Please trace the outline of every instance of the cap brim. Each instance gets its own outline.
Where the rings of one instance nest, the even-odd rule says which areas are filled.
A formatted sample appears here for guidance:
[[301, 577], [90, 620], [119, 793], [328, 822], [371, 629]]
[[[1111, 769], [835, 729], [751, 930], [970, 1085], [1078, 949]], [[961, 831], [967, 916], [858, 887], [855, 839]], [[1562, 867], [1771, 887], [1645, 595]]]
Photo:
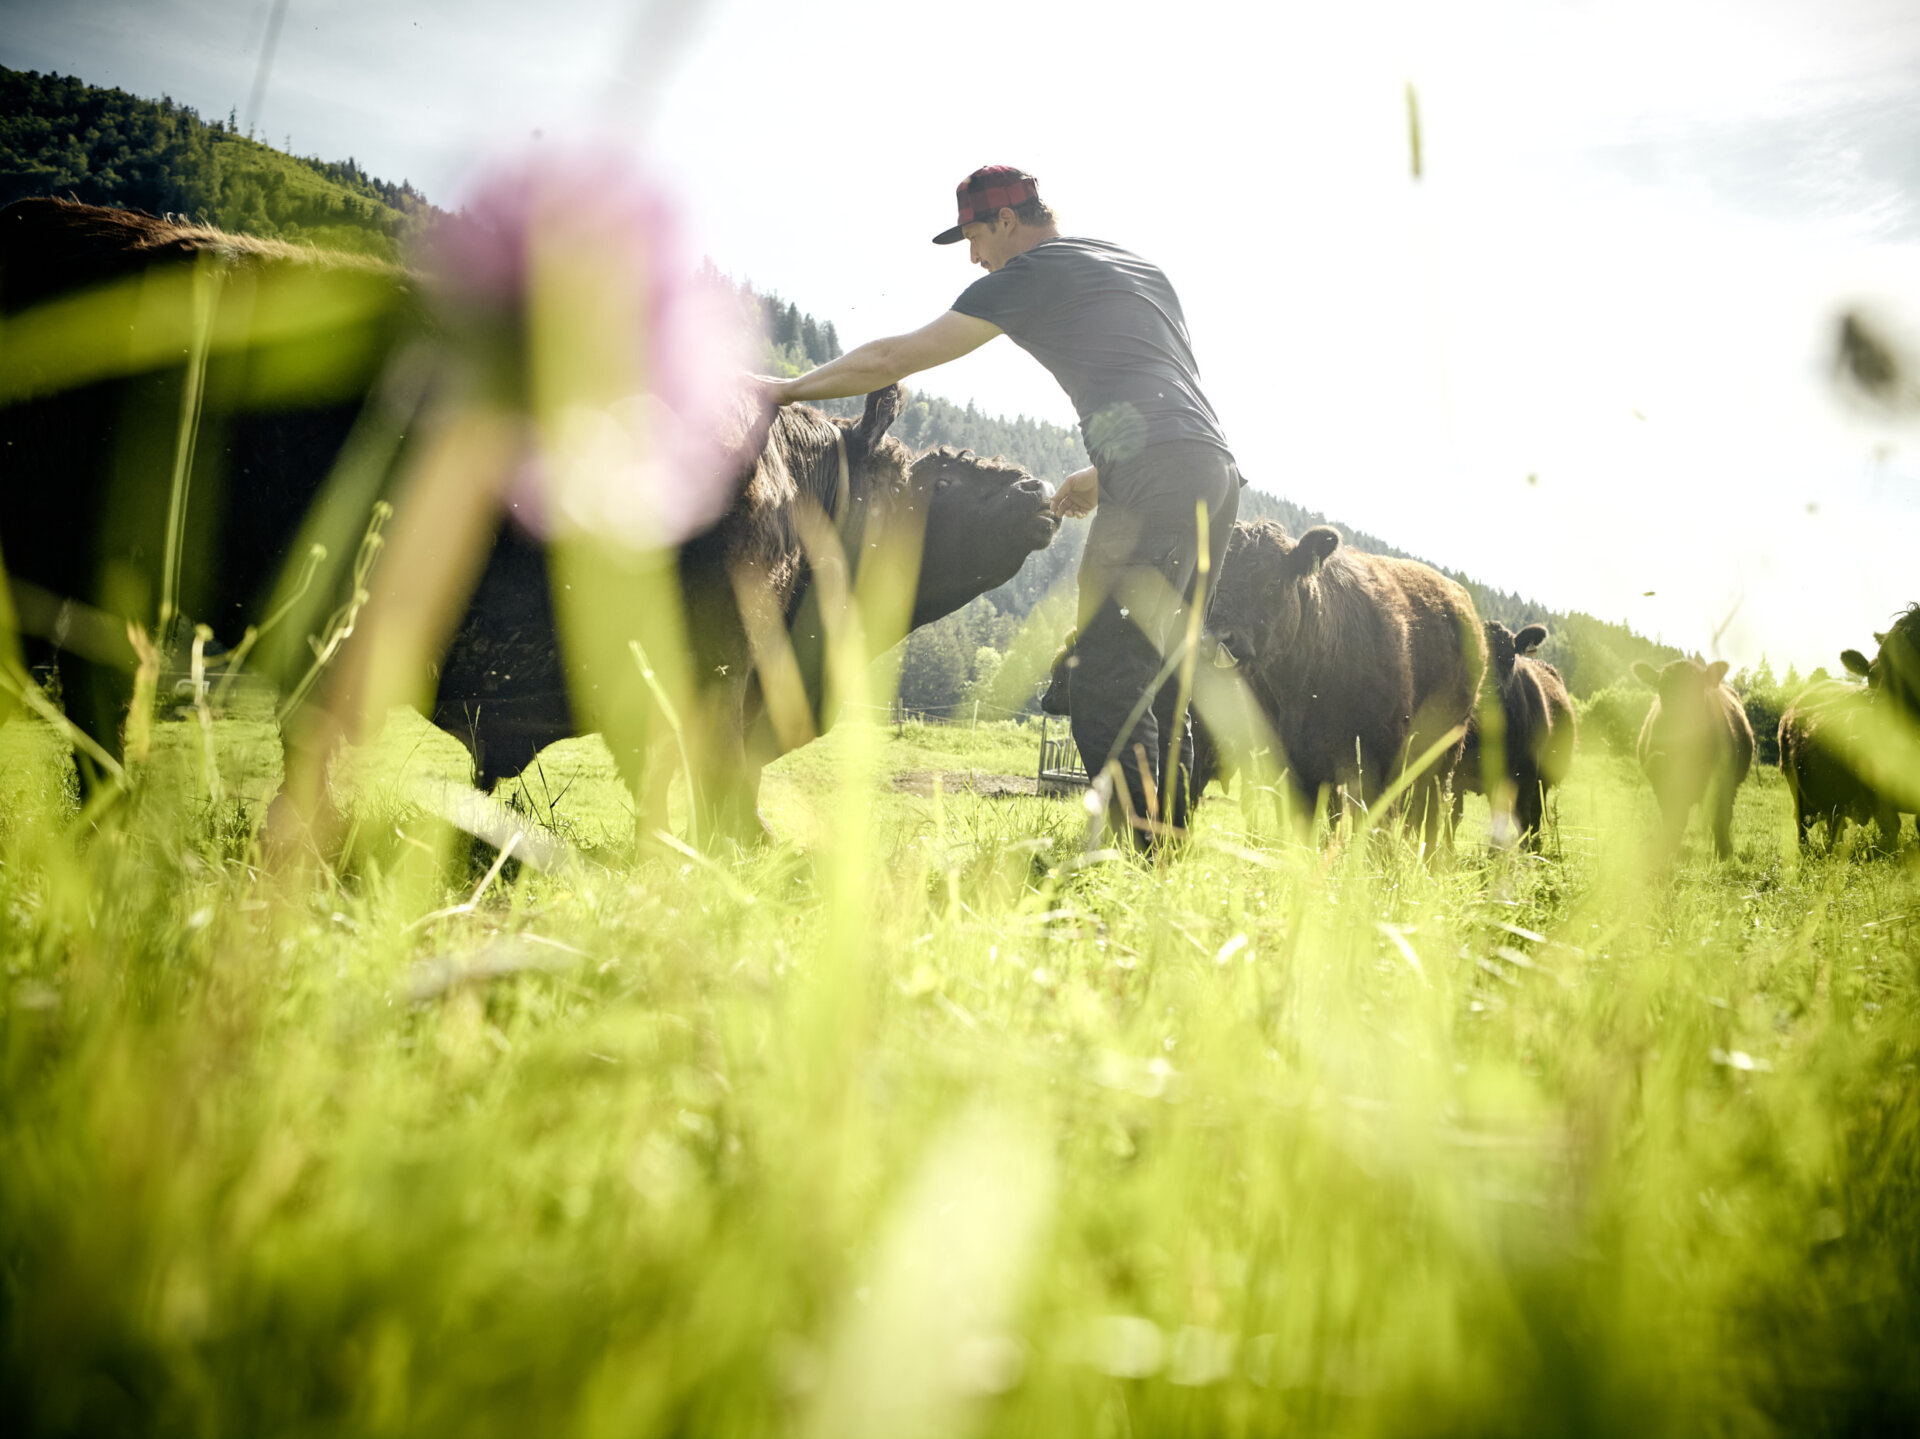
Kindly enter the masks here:
[[957, 242], [963, 238], [962, 227], [957, 225], [934, 236], [932, 243], [943, 245]]

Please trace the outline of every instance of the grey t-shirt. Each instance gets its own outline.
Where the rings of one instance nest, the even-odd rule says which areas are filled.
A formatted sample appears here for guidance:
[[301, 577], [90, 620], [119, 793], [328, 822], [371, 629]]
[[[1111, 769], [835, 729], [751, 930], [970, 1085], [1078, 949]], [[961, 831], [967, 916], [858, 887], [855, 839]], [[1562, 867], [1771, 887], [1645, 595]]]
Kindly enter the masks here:
[[1109, 242], [1079, 237], [1049, 238], [969, 286], [951, 306], [955, 311], [994, 323], [1053, 374], [1074, 403], [1088, 451], [1097, 466], [1124, 461], [1147, 447], [1173, 441], [1201, 441], [1231, 453], [1212, 407], [1202, 392], [1182, 309], [1172, 286], [1159, 268]]

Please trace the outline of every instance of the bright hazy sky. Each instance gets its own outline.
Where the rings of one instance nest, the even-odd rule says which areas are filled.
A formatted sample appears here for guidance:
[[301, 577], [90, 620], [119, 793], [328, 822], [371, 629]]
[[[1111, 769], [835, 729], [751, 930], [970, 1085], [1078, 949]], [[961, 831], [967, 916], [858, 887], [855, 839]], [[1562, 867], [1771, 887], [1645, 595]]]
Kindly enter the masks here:
[[[699, 245], [725, 269], [835, 322], [846, 344], [932, 320], [970, 279], [963, 247], [932, 247], [961, 175], [985, 162], [1033, 171], [1069, 231], [1111, 238], [1164, 266], [1182, 295], [1207, 389], [1253, 483], [1557, 608], [1581, 608], [1722, 658], [1827, 665], [1920, 593], [1920, 422], [1890, 423], [1841, 402], [1828, 383], [1835, 313], [1865, 300], [1898, 323], [1920, 323], [1920, 12], [1910, 0], [1651, 0], [1647, 3], [1165, 4], [904, 5], [887, 0], [646, 5], [578, 0], [290, 0], [258, 116], [262, 138], [412, 182], [448, 206], [485, 154], [607, 128], [651, 152], [686, 202]], [[246, 117], [273, 0], [0, 0], [0, 61]], [[1003, 339], [918, 383], [957, 400], [1072, 424], [1068, 402], [1040, 367]], [[1426, 174], [1411, 177], [1405, 85], [1419, 95]]]

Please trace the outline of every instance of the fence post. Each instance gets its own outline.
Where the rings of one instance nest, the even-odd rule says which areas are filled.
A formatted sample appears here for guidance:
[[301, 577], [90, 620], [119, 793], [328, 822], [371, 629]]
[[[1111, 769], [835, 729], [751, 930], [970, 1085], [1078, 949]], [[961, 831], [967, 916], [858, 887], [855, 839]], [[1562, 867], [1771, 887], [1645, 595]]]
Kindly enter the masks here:
[[979, 701], [977, 697], [973, 704], [972, 718], [970, 726], [970, 735], [977, 733], [977, 725], [978, 717]]

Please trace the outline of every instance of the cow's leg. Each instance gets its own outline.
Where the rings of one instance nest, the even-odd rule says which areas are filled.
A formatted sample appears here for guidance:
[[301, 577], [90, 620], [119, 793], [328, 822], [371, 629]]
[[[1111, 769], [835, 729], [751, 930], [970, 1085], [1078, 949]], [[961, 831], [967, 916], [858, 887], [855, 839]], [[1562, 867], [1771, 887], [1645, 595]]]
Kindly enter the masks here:
[[491, 791], [491, 780], [486, 772], [490, 748], [488, 737], [479, 720], [478, 716], [463, 707], [459, 711], [437, 708], [428, 717], [436, 727], [458, 739], [469, 754], [472, 763], [473, 781], [476, 787], [484, 791]]
[[1538, 851], [1539, 837], [1544, 810], [1544, 787], [1537, 774], [1523, 773], [1518, 782], [1515, 805], [1517, 834], [1528, 849]]
[[[690, 812], [697, 817], [699, 844], [711, 848], [732, 844], [744, 850], [771, 841], [773, 837], [757, 807], [762, 766], [779, 753], [779, 745], [767, 718], [742, 687], [709, 695], [709, 711], [717, 718], [694, 753], [697, 794], [689, 796]], [[678, 752], [670, 735], [662, 748], [671, 752], [677, 767]]]
[[1734, 806], [1735, 788], [1730, 779], [1723, 779], [1715, 784], [1710, 798], [1714, 846], [1717, 857], [1723, 860], [1731, 858], [1733, 854], [1731, 827]]
[[1664, 856], [1669, 859], [1677, 858], [1684, 843], [1686, 827], [1692, 803], [1685, 795], [1663, 790], [1656, 795], [1660, 811], [1660, 845]]
[[[132, 673], [120, 667], [88, 661], [68, 651], [60, 651], [56, 663], [64, 712], [70, 723], [112, 755], [122, 754], [121, 729], [128, 717], [134, 690]], [[77, 746], [74, 755], [82, 802], [87, 803], [114, 787], [97, 762]]]
[[1441, 778], [1430, 771], [1417, 780], [1411, 792], [1410, 828], [1417, 824], [1424, 853], [1432, 855], [1437, 847], [1441, 825], [1444, 790]]
[[735, 741], [718, 745], [710, 763], [695, 773], [698, 792], [689, 796], [689, 813], [695, 816], [699, 843], [709, 849], [730, 843], [744, 850], [773, 839], [758, 809], [758, 795], [762, 765], [745, 744]]
[[749, 764], [714, 793], [707, 823], [712, 838], [706, 843], [730, 842], [744, 849], [773, 841], [773, 836], [758, 808], [760, 769], [758, 765]]
[[[680, 772], [679, 759], [671, 735], [655, 735], [642, 742], [638, 727], [628, 730], [616, 743], [613, 736], [607, 736], [619, 777], [634, 802], [633, 835], [636, 851], [656, 832], [668, 829], [668, 793], [673, 777]], [[689, 812], [699, 817], [700, 794], [697, 790], [688, 796]]]
[[1890, 854], [1897, 852], [1899, 845], [1899, 832], [1900, 820], [1899, 813], [1892, 803], [1884, 798], [1876, 797], [1874, 818], [1876, 834], [1876, 847], [1879, 851]]

